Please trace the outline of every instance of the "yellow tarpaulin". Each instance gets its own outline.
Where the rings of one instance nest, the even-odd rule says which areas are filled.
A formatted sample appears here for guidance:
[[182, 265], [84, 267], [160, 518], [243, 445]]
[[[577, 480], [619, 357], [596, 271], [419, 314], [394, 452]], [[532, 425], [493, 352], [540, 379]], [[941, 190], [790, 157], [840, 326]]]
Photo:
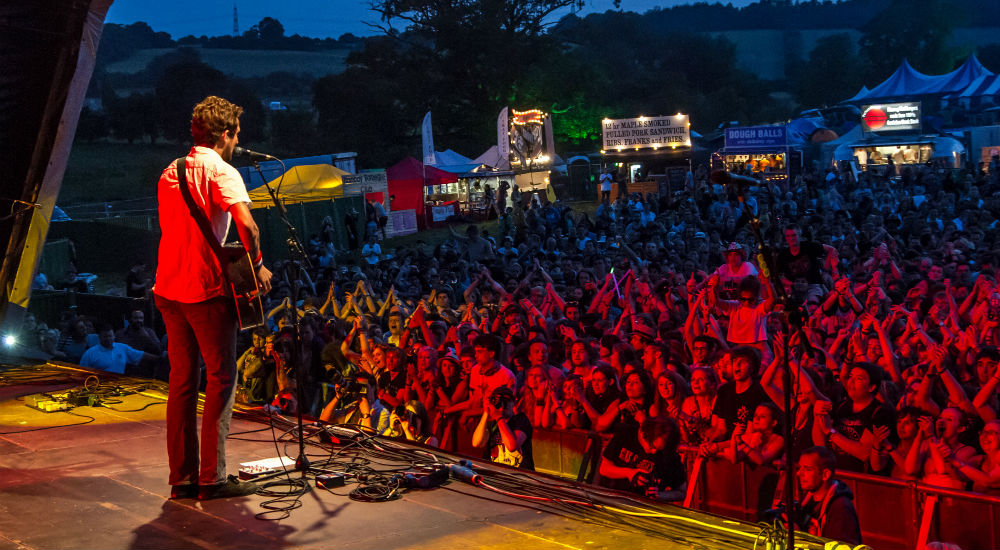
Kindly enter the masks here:
[[[284, 175], [283, 181], [280, 177], [268, 182], [272, 189], [276, 190], [279, 198], [286, 204], [290, 204], [333, 199], [343, 196], [343, 189], [342, 176], [349, 173], [331, 165], [321, 164], [315, 165], [292, 166]], [[253, 203], [252, 208], [264, 208], [274, 206], [266, 187], [262, 186], [248, 192]], [[280, 190], [278, 186], [280, 180]]]

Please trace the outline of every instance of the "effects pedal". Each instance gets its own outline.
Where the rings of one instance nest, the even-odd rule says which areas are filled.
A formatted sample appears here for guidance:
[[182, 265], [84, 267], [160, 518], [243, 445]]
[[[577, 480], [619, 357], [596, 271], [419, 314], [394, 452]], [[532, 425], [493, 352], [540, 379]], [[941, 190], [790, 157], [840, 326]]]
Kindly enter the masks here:
[[326, 473], [315, 476], [315, 485], [319, 488], [330, 489], [342, 487], [345, 485], [346, 479], [346, 474], [339, 472], [332, 473]]
[[290, 467], [294, 468], [295, 461], [288, 457], [278, 457], [249, 462], [241, 463], [238, 474], [241, 480], [251, 480], [277, 473]]

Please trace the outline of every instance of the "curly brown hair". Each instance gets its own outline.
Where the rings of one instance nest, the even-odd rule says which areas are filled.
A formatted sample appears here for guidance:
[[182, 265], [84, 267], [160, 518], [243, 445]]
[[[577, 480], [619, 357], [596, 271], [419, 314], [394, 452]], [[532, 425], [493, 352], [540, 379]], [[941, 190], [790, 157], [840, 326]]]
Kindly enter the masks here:
[[193, 108], [191, 127], [192, 135], [195, 145], [214, 146], [226, 130], [235, 133], [239, 125], [239, 118], [243, 112], [243, 108], [217, 96], [208, 96]]

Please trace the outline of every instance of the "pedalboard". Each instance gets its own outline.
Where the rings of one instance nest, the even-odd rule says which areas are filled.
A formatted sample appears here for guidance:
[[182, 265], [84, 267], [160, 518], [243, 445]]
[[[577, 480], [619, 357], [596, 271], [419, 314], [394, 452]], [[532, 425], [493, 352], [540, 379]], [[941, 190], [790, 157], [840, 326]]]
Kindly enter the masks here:
[[294, 468], [295, 461], [286, 456], [248, 462], [240, 463], [239, 474], [240, 480], [252, 480], [280, 472], [290, 468]]
[[59, 400], [43, 394], [28, 395], [24, 399], [25, 405], [31, 408], [44, 412], [54, 412], [67, 411], [71, 409], [75, 406], [64, 400]]
[[50, 393], [42, 393], [30, 395], [24, 397], [25, 406], [44, 412], [55, 412], [68, 411], [76, 407], [98, 407], [104, 405], [101, 396], [108, 397], [120, 397], [130, 395], [137, 392], [124, 387], [116, 386], [110, 388], [99, 395], [89, 389], [82, 387]]

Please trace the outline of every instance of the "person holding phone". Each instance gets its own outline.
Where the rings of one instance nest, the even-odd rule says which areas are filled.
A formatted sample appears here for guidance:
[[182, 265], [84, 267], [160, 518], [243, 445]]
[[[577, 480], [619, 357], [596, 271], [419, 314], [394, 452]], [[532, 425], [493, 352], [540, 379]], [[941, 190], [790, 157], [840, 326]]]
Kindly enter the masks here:
[[532, 447], [532, 425], [524, 413], [515, 411], [515, 393], [507, 386], [499, 386], [490, 393], [486, 402], [479, 422], [472, 436], [473, 447], [485, 448], [483, 458], [492, 462], [534, 471]]

